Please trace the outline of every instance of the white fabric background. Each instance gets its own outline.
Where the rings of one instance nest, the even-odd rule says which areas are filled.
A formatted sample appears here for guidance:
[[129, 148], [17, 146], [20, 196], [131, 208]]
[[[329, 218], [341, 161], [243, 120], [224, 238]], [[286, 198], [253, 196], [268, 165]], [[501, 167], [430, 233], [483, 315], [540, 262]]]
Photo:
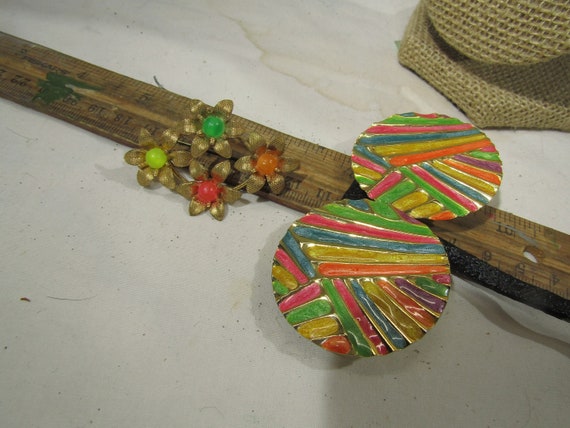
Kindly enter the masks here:
[[[122, 162], [126, 148], [72, 126], [0, 99], [0, 232], [0, 426], [5, 427], [313, 427], [420, 426], [511, 427], [564, 426], [570, 416], [570, 333], [568, 324], [456, 278], [449, 306], [435, 329], [421, 341], [402, 352], [381, 358], [349, 360], [327, 353], [302, 338], [286, 323], [274, 304], [270, 282], [271, 259], [279, 239], [299, 213], [250, 196], [232, 208], [221, 224], [206, 214], [190, 219], [186, 201], [164, 189], [147, 191], [136, 184], [136, 169]], [[218, 1], [194, 0], [146, 1], [0, 0], [0, 30], [152, 84], [154, 75], [169, 90], [212, 104], [225, 97], [234, 100], [236, 113], [285, 132], [349, 154], [355, 137], [371, 123], [401, 111], [436, 112], [466, 118], [440, 94], [397, 62], [395, 42], [400, 39], [417, 1]], [[504, 184], [492, 205], [568, 233], [570, 136], [560, 132], [488, 130], [504, 159]]]

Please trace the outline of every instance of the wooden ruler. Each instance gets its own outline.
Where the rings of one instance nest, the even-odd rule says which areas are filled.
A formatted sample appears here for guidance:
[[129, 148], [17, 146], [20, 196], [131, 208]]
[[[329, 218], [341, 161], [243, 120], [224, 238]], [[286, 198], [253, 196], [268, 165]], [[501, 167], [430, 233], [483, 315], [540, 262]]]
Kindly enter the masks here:
[[[189, 104], [189, 99], [153, 85], [141, 82], [4, 33], [0, 33], [0, 96], [68, 122], [127, 146], [135, 146], [141, 128], [146, 128], [155, 136], [181, 119], [180, 112]], [[522, 286], [530, 286], [532, 290], [545, 293], [533, 293], [540, 300], [555, 298], [563, 306], [562, 313], [553, 313], [561, 318], [570, 318], [570, 312], [563, 314], [570, 306], [570, 236], [566, 234], [491, 207], [487, 207], [478, 212], [458, 220], [429, 223], [435, 233], [448, 243], [485, 264], [480, 269], [488, 265], [518, 281], [494, 287], [502, 290]], [[330, 202], [342, 199], [353, 183], [353, 175], [349, 156], [280, 132], [236, 115], [237, 126], [286, 142], [288, 156], [302, 160], [300, 169], [288, 176], [288, 188], [281, 195], [261, 194], [280, 204], [304, 212]], [[237, 144], [233, 148], [235, 157], [245, 155], [244, 148]], [[543, 302], [535, 306], [548, 310], [549, 303]], [[498, 276], [495, 282], [505, 282]]]

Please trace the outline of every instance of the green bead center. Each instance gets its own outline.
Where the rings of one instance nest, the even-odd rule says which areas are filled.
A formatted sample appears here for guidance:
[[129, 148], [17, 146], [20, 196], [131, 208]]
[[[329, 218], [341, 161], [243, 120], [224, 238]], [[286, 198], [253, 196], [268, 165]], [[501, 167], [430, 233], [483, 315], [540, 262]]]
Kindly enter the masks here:
[[159, 169], [163, 167], [166, 163], [168, 159], [166, 153], [161, 149], [157, 147], [151, 149], [146, 152], [145, 159], [146, 162], [149, 167], [155, 169]]
[[202, 130], [207, 137], [214, 138], [219, 138], [224, 133], [225, 129], [225, 124], [222, 118], [214, 115], [210, 115], [205, 118], [202, 125]]

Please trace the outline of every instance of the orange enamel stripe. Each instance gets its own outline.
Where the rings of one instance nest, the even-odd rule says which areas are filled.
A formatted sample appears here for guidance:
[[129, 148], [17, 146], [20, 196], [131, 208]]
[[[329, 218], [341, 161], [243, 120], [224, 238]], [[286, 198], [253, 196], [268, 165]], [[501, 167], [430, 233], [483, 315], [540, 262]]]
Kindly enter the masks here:
[[391, 264], [364, 264], [344, 263], [327, 262], [319, 264], [318, 271], [324, 276], [330, 277], [341, 276], [371, 276], [394, 275], [428, 274], [443, 273], [448, 273], [450, 268], [446, 265], [413, 265]]
[[482, 139], [482, 140], [441, 149], [414, 154], [401, 155], [392, 157], [389, 161], [392, 166], [401, 166], [418, 163], [456, 154], [463, 153], [483, 148], [492, 144], [490, 140], [486, 139]]
[[436, 318], [420, 305], [412, 299], [400, 291], [390, 283], [384, 280], [375, 280], [376, 284], [388, 295], [403, 308], [405, 308], [405, 311], [413, 317], [413, 318], [427, 329], [432, 328], [435, 324]]
[[495, 173], [480, 169], [464, 163], [451, 159], [447, 159], [442, 162], [448, 165], [453, 167], [466, 173], [479, 178], [493, 184], [500, 185], [501, 183], [501, 177]]

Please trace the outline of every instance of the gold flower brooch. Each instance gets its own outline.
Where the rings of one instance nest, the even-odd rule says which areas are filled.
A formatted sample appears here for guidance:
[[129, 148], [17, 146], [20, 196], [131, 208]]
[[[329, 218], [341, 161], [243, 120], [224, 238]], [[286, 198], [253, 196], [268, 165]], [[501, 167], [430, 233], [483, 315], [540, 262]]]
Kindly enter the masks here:
[[[190, 200], [189, 215], [194, 216], [208, 210], [217, 221], [224, 218], [227, 204], [232, 204], [241, 198], [242, 192], [255, 193], [267, 187], [269, 192], [279, 194], [286, 188], [285, 174], [293, 171], [299, 167], [299, 161], [284, 156], [285, 145], [280, 141], [268, 139], [262, 135], [237, 128], [232, 121], [233, 101], [223, 100], [211, 107], [198, 100], [192, 100], [188, 108], [183, 112], [182, 119], [171, 128], [167, 129], [155, 139], [147, 129], [141, 129], [138, 142], [139, 147], [126, 153], [124, 158], [127, 163], [138, 167], [137, 180], [142, 187], [148, 187], [155, 181]], [[232, 162], [232, 146], [230, 142], [243, 144], [249, 153]], [[232, 186], [225, 183], [232, 172], [240, 175], [237, 185]], [[216, 159], [214, 163], [205, 158], [207, 153], [213, 153]]]

